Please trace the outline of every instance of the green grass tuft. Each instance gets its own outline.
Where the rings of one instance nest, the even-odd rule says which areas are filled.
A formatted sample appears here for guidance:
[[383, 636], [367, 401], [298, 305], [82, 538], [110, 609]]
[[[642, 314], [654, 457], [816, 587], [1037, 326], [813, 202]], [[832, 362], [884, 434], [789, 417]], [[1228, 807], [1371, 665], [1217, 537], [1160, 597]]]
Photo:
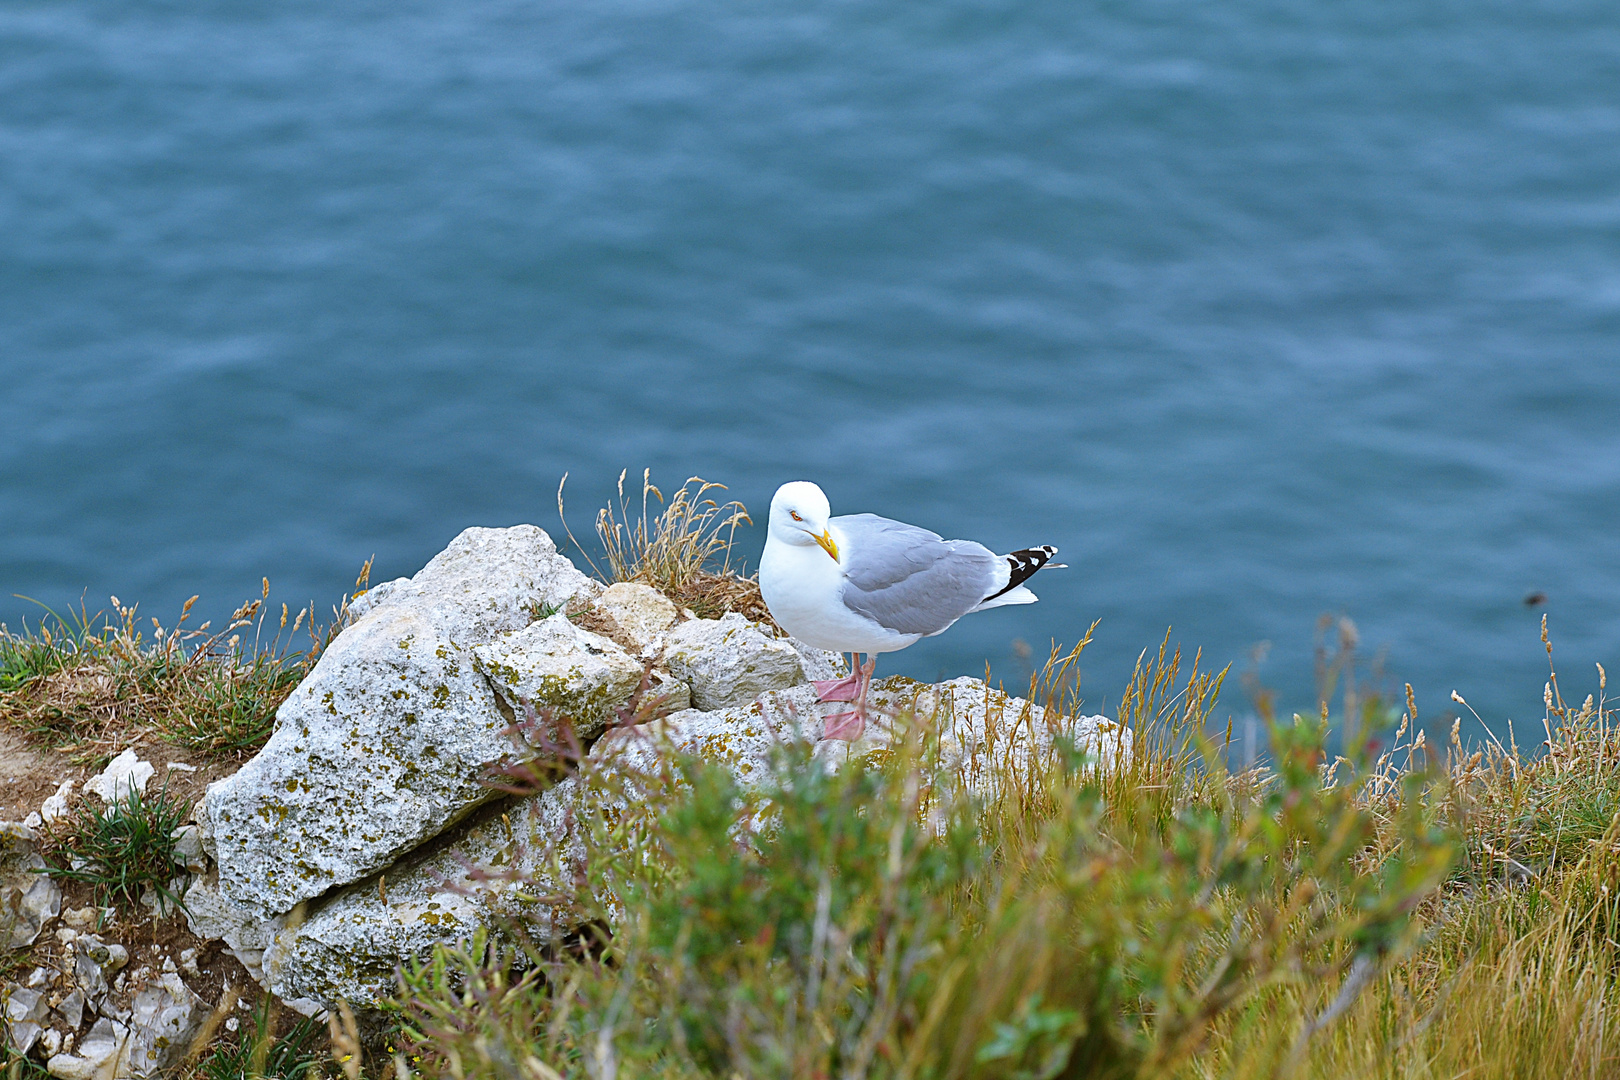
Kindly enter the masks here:
[[190, 818], [191, 803], [171, 798], [164, 788], [152, 797], [131, 786], [123, 797], [102, 807], [95, 798], [86, 799], [78, 808], [61, 840], [47, 857], [48, 872], [55, 877], [87, 883], [94, 888], [100, 902], [113, 902], [133, 909], [148, 886], [170, 905], [179, 906], [179, 898], [170, 886], [175, 879], [190, 876], [177, 861], [175, 831]]

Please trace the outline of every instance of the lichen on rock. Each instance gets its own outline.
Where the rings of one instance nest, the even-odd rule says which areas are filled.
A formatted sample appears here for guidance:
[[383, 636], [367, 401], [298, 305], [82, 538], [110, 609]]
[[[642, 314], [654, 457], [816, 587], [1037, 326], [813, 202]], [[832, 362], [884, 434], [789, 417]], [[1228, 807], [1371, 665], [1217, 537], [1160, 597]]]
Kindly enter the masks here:
[[[473, 663], [514, 711], [527, 704], [537, 709], [549, 708], [572, 723], [578, 739], [591, 740], [607, 727], [616, 710], [630, 699], [640, 682], [644, 668], [613, 641], [575, 626], [566, 614], [558, 613], [472, 650]], [[559, 737], [560, 731], [547, 732], [553, 740]]]

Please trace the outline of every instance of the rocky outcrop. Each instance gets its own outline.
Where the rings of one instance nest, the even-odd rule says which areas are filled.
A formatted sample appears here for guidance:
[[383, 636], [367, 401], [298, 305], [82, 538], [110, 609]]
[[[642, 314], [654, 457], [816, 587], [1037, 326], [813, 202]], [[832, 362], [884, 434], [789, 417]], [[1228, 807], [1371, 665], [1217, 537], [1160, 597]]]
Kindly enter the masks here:
[[[642, 583], [602, 587], [586, 578], [532, 525], [468, 530], [416, 575], [380, 585], [350, 604], [352, 619], [278, 711], [274, 735], [252, 762], [210, 787], [192, 823], [175, 832], [176, 890], [185, 888], [183, 914], [196, 937], [222, 945], [260, 985], [308, 1016], [346, 1000], [364, 1012], [392, 992], [400, 966], [484, 929], [516, 932], [532, 945], [561, 944], [594, 917], [618, 918], [611, 873], [587, 861], [595, 829], [633, 827], [636, 815], [659, 812], [676, 755], [721, 767], [745, 790], [768, 783], [781, 748], [796, 745], [829, 771], [892, 751], [899, 739], [919, 735], [939, 765], [932, 798], [994, 797], [999, 783], [1047, 761], [1060, 738], [1102, 763], [1130, 753], [1130, 734], [1104, 718], [1056, 716], [969, 677], [931, 686], [894, 676], [874, 685], [867, 731], [855, 742], [821, 741], [825, 713], [848, 706], [820, 704], [810, 681], [844, 675], [843, 661], [737, 614], [701, 620]], [[61, 910], [62, 892], [46, 874], [35, 830], [66, 814], [74, 785], [68, 781], [22, 824], [0, 823], [0, 941], [36, 954], [0, 992], [7, 1040], [64, 1080], [120, 1080], [172, 1072], [205, 1024], [240, 1025], [229, 1013], [236, 991], [197, 979], [199, 948], [110, 940], [101, 908]], [[126, 752], [84, 785], [84, 797], [110, 802], [146, 788], [155, 769]], [[774, 828], [768, 799], [738, 832]]]
[[818, 742], [824, 707], [808, 684], [766, 692], [748, 704], [710, 711], [687, 709], [636, 727], [613, 727], [595, 743], [575, 773], [538, 795], [482, 816], [421, 857], [403, 861], [381, 878], [351, 887], [276, 938], [263, 962], [267, 986], [284, 998], [371, 1003], [391, 993], [398, 964], [486, 928], [520, 924], [528, 941], [541, 946], [575, 931], [586, 916], [578, 901], [583, 893], [593, 908], [612, 907], [613, 897], [590, 894], [594, 884], [585, 861], [586, 837], [593, 824], [634, 813], [673, 755], [691, 755], [725, 768], [742, 788], [758, 787], [773, 776], [773, 756], [788, 743], [815, 744], [814, 756], [830, 769], [889, 747], [908, 724], [920, 724], [939, 751], [942, 775], [960, 777], [963, 791], [984, 797], [993, 794], [994, 761], [1025, 769], [1050, 750], [1060, 734], [1103, 758], [1129, 751], [1129, 733], [1102, 717], [1063, 718], [1049, 723], [1040, 707], [969, 678], [929, 687], [898, 676], [875, 685], [871, 701], [890, 715], [876, 719], [858, 743]]
[[570, 897], [586, 885], [585, 832], [606, 808], [622, 814], [640, 793], [644, 778], [659, 774], [662, 754], [694, 754], [727, 768], [744, 787], [759, 784], [770, 774], [772, 752], [786, 741], [812, 741], [821, 719], [813, 688], [803, 685], [762, 695], [756, 703], [714, 712], [685, 710], [638, 727], [616, 727], [598, 740], [574, 774], [538, 795], [476, 821], [431, 854], [399, 864], [380, 879], [352, 887], [278, 936], [263, 962], [268, 986], [280, 996], [297, 999], [374, 1001], [391, 991], [398, 965], [408, 957], [426, 955], [434, 945], [462, 940], [479, 928], [521, 922], [530, 941], [542, 945], [577, 929], [582, 919]]
[[[199, 817], [215, 867], [185, 895], [192, 930], [221, 940], [269, 990], [307, 1013], [342, 1000], [363, 1008], [391, 991], [399, 964], [487, 927], [521, 926], [524, 937], [538, 945], [578, 931], [587, 910], [612, 910], [613, 898], [579, 891], [597, 887], [584, 858], [592, 825], [657, 803], [645, 797], [673, 754], [695, 755], [725, 768], [745, 787], [765, 782], [779, 746], [818, 743], [825, 711], [808, 682], [844, 674], [842, 661], [736, 614], [698, 620], [643, 584], [598, 586], [584, 579], [537, 528], [507, 530], [469, 530], [415, 577], [379, 585], [352, 607], [357, 615], [278, 714], [276, 733], [257, 759], [209, 790]], [[907, 724], [925, 723], [957, 792], [992, 794], [997, 762], [1032, 763], [1061, 735], [1106, 754], [1129, 750], [1123, 734], [1102, 718], [1047, 718], [1038, 707], [966, 678], [932, 687], [897, 678], [878, 683], [871, 703], [881, 714], [857, 743], [820, 743], [813, 755], [829, 769], [888, 747]], [[565, 732], [534, 726], [568, 720], [584, 758], [552, 761], [554, 784], [534, 794], [505, 797], [489, 780], [533, 759], [564, 754]]]
[[414, 577], [374, 589], [361, 617], [334, 640], [311, 673], [278, 710], [275, 732], [263, 750], [238, 773], [211, 787], [198, 812], [220, 869], [219, 888], [232, 902], [267, 919], [383, 868], [497, 794], [483, 783], [487, 766], [514, 753], [494, 690], [473, 662], [473, 649], [528, 626], [537, 610], [556, 609], [594, 594], [598, 587], [558, 554], [548, 535], [531, 525], [507, 529], [467, 529]]

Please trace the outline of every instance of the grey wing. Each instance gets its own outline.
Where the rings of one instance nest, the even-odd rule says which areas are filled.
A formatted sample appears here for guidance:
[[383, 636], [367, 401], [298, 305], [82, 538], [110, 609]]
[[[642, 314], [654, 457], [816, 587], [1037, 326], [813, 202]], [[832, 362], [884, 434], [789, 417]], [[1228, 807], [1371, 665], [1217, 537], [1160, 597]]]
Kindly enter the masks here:
[[845, 535], [847, 551], [843, 600], [847, 607], [897, 633], [929, 635], [943, 631], [995, 590], [997, 555], [973, 541], [947, 540], [928, 530], [871, 514], [832, 517], [831, 522]]

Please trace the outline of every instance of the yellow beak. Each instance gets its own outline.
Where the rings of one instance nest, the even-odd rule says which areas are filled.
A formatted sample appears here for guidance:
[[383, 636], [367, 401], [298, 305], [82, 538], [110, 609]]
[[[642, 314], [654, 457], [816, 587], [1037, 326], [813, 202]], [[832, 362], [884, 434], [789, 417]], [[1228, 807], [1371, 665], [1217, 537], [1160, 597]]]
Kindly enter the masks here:
[[838, 549], [836, 544], [830, 534], [830, 530], [824, 530], [823, 533], [815, 537], [816, 542], [837, 562], [839, 557]]

